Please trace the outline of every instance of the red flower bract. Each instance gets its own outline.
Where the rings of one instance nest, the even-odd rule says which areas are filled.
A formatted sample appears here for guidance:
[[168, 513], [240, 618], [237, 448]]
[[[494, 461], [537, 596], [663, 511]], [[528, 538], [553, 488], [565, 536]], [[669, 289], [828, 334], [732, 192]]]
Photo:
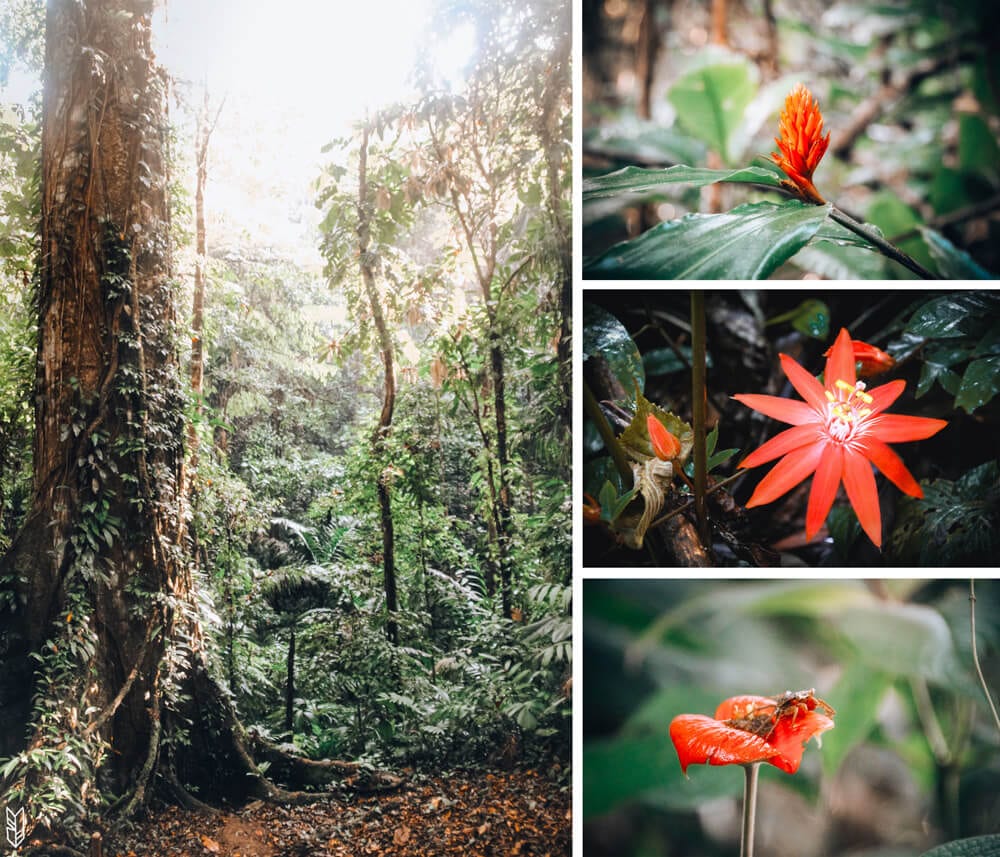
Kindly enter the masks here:
[[647, 428], [654, 453], [660, 460], [669, 461], [677, 457], [681, 450], [681, 445], [678, 439], [664, 427], [655, 415], [650, 414], [647, 418]]
[[743, 695], [724, 700], [717, 709], [714, 718], [695, 714], [683, 714], [673, 718], [669, 731], [683, 771], [691, 764], [749, 764], [767, 762], [790, 774], [798, 770], [805, 745], [809, 739], [833, 727], [833, 719], [817, 709], [811, 710], [804, 706], [795, 706], [786, 712], [781, 709], [777, 700], [762, 696]]
[[782, 183], [803, 199], [814, 204], [825, 204], [824, 200], [811, 181], [812, 175], [827, 149], [830, 139], [830, 133], [823, 137], [823, 118], [817, 102], [807, 88], [799, 82], [786, 98], [785, 105], [780, 115], [780, 137], [776, 137], [775, 141], [780, 151], [771, 154], [772, 160], [779, 165], [791, 181]]
[[884, 413], [906, 388], [904, 380], [895, 380], [867, 392], [864, 382], [856, 381], [854, 348], [848, 331], [842, 328], [826, 361], [823, 385], [787, 354], [779, 355], [786, 376], [805, 402], [766, 395], [746, 394], [732, 396], [744, 405], [793, 426], [768, 441], [739, 464], [742, 469], [781, 459], [763, 479], [746, 504], [748, 508], [772, 502], [814, 474], [806, 515], [806, 538], [811, 539], [824, 523], [841, 482], [866, 534], [876, 546], [881, 546], [881, 516], [872, 463], [903, 492], [917, 498], [924, 496], [921, 487], [888, 443], [927, 439], [948, 425], [944, 420]]

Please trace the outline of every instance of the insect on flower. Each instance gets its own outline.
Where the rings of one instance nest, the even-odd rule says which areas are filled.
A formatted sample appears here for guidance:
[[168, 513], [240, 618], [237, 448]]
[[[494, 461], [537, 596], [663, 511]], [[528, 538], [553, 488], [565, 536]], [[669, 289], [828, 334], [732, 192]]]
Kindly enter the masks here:
[[726, 723], [766, 739], [772, 734], [781, 718], [790, 718], [793, 725], [801, 714], [818, 710], [825, 716], [832, 718], [836, 711], [824, 700], [815, 696], [815, 689], [798, 691], [786, 691], [771, 698], [754, 698], [744, 706], [734, 706], [733, 715]]
[[794, 692], [787, 691], [774, 697], [747, 695], [732, 697], [720, 703], [713, 718], [696, 714], [680, 714], [672, 720], [669, 731], [683, 771], [691, 764], [725, 765], [730, 764], [750, 765], [764, 761], [788, 773], [797, 772], [807, 741], [834, 727], [834, 709], [816, 696], [814, 690]]
[[787, 97], [779, 119], [780, 136], [774, 139], [781, 153], [773, 152], [770, 157], [785, 173], [791, 181], [782, 181], [783, 185], [801, 199], [814, 204], [826, 204], [824, 200], [811, 181], [812, 175], [826, 151], [830, 141], [830, 132], [823, 136], [823, 118], [817, 102], [808, 88], [799, 82]]

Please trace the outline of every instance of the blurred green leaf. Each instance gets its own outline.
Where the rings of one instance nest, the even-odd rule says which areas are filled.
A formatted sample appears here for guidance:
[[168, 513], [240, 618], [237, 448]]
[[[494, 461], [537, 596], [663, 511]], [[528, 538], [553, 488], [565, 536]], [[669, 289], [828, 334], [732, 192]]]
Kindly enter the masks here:
[[626, 802], [639, 800], [646, 793], [656, 792], [662, 803], [664, 798], [676, 808], [693, 808], [709, 800], [741, 793], [744, 772], [737, 766], [722, 767], [690, 766], [688, 780], [683, 775], [665, 723], [660, 733], [589, 742], [583, 748], [583, 816], [589, 818], [603, 814]]
[[725, 214], [713, 215], [690, 214], [679, 220], [659, 224], [634, 240], [616, 245], [602, 256], [585, 266], [585, 275], [603, 278], [702, 279], [764, 279], [803, 247], [813, 236], [828, 214], [829, 206], [811, 206], [794, 200], [779, 204], [765, 202], [742, 205]]
[[851, 749], [868, 737], [874, 727], [879, 707], [886, 692], [892, 685], [892, 679], [881, 671], [874, 670], [862, 663], [853, 660], [847, 662], [839, 680], [826, 699], [836, 710], [835, 728], [823, 735], [822, 761], [824, 773], [831, 777], [836, 772]]
[[934, 230], [920, 225], [918, 228], [941, 276], [946, 279], [994, 279], [993, 275], [976, 263], [968, 253], [955, 247], [948, 239]]
[[1000, 161], [1000, 150], [995, 137], [982, 117], [977, 115], [964, 114], [959, 117], [959, 163], [963, 169], [981, 172], [989, 178], [995, 178]]
[[923, 853], [922, 857], [998, 857], [1000, 853], [1000, 835], [986, 835], [951, 841]]
[[806, 299], [793, 309], [767, 320], [765, 326], [787, 322], [796, 330], [806, 336], [822, 340], [826, 339], [829, 333], [830, 310], [825, 302], [815, 299]]
[[645, 161], [683, 164], [700, 162], [704, 157], [704, 145], [672, 127], [666, 127], [660, 123], [629, 116], [610, 124], [605, 124], [595, 129], [585, 129], [583, 136], [583, 143], [585, 148], [625, 162]]
[[724, 162], [729, 164], [732, 153], [729, 141], [742, 121], [744, 112], [757, 90], [753, 67], [749, 61], [734, 57], [734, 61], [700, 67], [678, 79], [668, 92], [668, 99], [677, 111], [678, 123], [721, 155]]
[[936, 214], [941, 215], [949, 213], [970, 204], [973, 200], [969, 196], [964, 176], [961, 172], [949, 167], [939, 166], [932, 179], [929, 196], [931, 204]]
[[622, 323], [608, 311], [593, 303], [584, 304], [583, 360], [599, 355], [605, 360], [628, 395], [633, 397], [637, 389], [640, 393], [645, 387], [645, 376], [642, 357], [635, 343]]
[[937, 611], [923, 605], [880, 602], [876, 604], [854, 606], [831, 618], [833, 623], [856, 649], [863, 663], [874, 669], [905, 676], [918, 676], [942, 685], [951, 686], [962, 669], [955, 655], [954, 644], [947, 623]]
[[583, 181], [583, 201], [627, 193], [644, 194], [648, 195], [660, 192], [664, 185], [677, 184], [689, 184], [696, 187], [701, 187], [719, 182], [747, 183], [760, 184], [772, 187], [780, 187], [780, 176], [772, 170], [763, 167], [755, 166], [732, 170], [717, 170], [680, 165], [664, 169], [651, 169], [629, 166], [608, 174]]

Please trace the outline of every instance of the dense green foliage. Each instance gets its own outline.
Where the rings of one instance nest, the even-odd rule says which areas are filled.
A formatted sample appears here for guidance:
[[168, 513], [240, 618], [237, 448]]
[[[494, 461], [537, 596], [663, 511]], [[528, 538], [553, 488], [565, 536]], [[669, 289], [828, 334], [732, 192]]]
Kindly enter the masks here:
[[[558, 199], [547, 198], [542, 156], [512, 162], [492, 192], [505, 209], [496, 279], [505, 283], [501, 306], [487, 306], [476, 288], [465, 288], [470, 253], [447, 205], [411, 168], [424, 140], [391, 141], [413, 106], [393, 112], [372, 157], [375, 271], [398, 353], [396, 416], [379, 452], [369, 442], [382, 397], [379, 353], [359, 287], [356, 223], [356, 141], [344, 141], [345, 160], [318, 180], [326, 271], [278, 255], [249, 236], [225, 245], [210, 235], [204, 322], [205, 376], [202, 398], [189, 397], [186, 411], [198, 441], [197, 467], [191, 465], [189, 552], [212, 669], [230, 691], [244, 725], [308, 754], [430, 766], [532, 763], [567, 778], [570, 725], [571, 560], [568, 426], [557, 417], [569, 392], [552, 342], [568, 309], [559, 302], [554, 246], [552, 204], [566, 214], [569, 196], [568, 89], [557, 90], [560, 121]], [[31, 282], [36, 254], [38, 117], [25, 109], [0, 107], [0, 551], [14, 537], [30, 490], [35, 337]], [[458, 15], [443, 3], [439, 23], [471, 21], [494, 52], [491, 60], [533, 88], [511, 89], [502, 121], [519, 132], [519, 153], [542, 147], [532, 113], [538, 80], [531, 70], [547, 62], [554, 36], [569, 22], [543, 3], [535, 16], [505, 17], [504, 4], [469, 5]], [[512, 491], [509, 556], [514, 619], [503, 618], [492, 574], [497, 548], [493, 526], [497, 452], [484, 333], [487, 327], [506, 358], [508, 478]], [[399, 646], [386, 640], [376, 476], [388, 468], [391, 476], [399, 593]], [[192, 192], [185, 184], [194, 142], [183, 123], [173, 130], [173, 236], [178, 259], [191, 241]], [[38, 27], [9, 29], [4, 18], [3, 38], [25, 37], [27, 57], [38, 47]], [[52, 813], [83, 810], [63, 794], [43, 798]], [[462, 98], [455, 96], [442, 127], [463, 121]], [[513, 42], [500, 46], [497, 33], [515, 23], [524, 28]], [[190, 324], [189, 299], [179, 292], [180, 331]], [[294, 682], [287, 711], [288, 671], [294, 657]], [[177, 346], [186, 362], [188, 342], [183, 336]], [[189, 109], [181, 86], [180, 120]], [[428, 78], [426, 97], [437, 94]]]

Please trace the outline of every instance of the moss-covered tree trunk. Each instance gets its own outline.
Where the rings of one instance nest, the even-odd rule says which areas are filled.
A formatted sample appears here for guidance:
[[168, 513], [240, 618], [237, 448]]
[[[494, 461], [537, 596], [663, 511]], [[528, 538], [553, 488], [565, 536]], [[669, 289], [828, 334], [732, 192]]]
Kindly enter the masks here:
[[[42, 146], [37, 361], [33, 499], [25, 524], [0, 564], [0, 756], [18, 756], [0, 790], [26, 812], [30, 828], [63, 837], [91, 817], [128, 813], [144, 799], [154, 770], [176, 783], [175, 773], [192, 780], [233, 770], [255, 774], [230, 704], [206, 672], [186, 553], [182, 482], [184, 417], [177, 363], [169, 247], [166, 142], [166, 79], [155, 64], [150, 44], [152, 3], [147, 0], [50, 0], [47, 7]], [[167, 729], [184, 726], [186, 733], [166, 751], [162, 739]], [[258, 791], [269, 791], [260, 777], [231, 777]], [[100, 798], [114, 801], [110, 812]]]

